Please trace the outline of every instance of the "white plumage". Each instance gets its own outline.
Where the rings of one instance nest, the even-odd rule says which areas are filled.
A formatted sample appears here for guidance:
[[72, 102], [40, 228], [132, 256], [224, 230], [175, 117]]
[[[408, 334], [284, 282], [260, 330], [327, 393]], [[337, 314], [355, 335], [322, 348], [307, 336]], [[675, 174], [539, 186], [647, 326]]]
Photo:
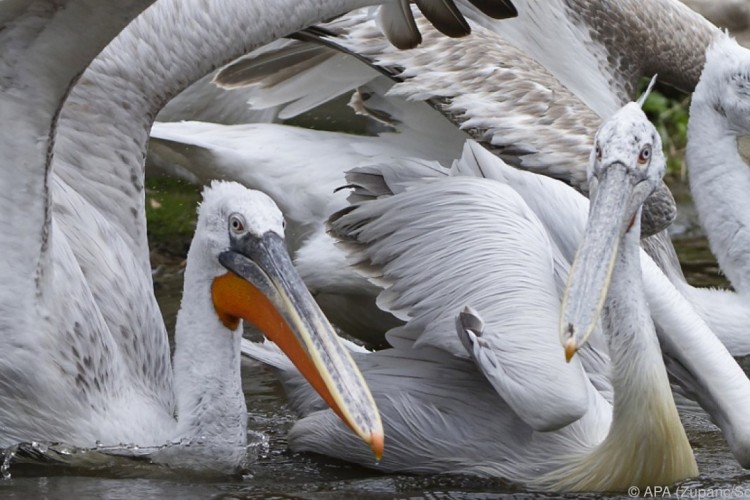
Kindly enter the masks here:
[[[630, 224], [648, 193], [656, 187], [664, 166], [658, 135], [634, 103], [604, 124], [599, 136], [605, 158], [595, 166], [602, 199], [592, 210], [588, 239], [595, 250], [608, 230], [624, 241], [610, 249], [616, 264], [603, 321], [612, 362], [608, 358], [601, 333], [567, 365], [556, 331], [561, 315], [560, 302], [571, 256], [585, 224], [586, 200], [558, 182], [511, 169], [475, 144], [467, 145], [463, 157], [449, 173], [428, 164], [372, 167], [358, 170], [348, 178], [356, 187], [354, 205], [333, 217], [330, 228], [349, 246], [354, 263], [383, 288], [377, 303], [408, 322], [387, 335], [394, 348], [356, 356], [377, 399], [386, 424], [386, 451], [381, 462], [371, 462], [351, 440], [332, 442], [329, 433], [338, 425], [320, 408], [279, 359], [262, 347], [244, 345], [243, 350], [281, 368], [292, 402], [305, 416], [290, 433], [290, 445], [390, 471], [447, 472], [496, 476], [552, 490], [622, 490], [631, 485], [667, 484], [697, 474], [695, 463], [675, 409], [640, 279], [638, 240], [639, 223]], [[576, 340], [586, 339], [582, 332], [595, 317], [577, 316], [575, 311], [599, 302], [598, 281], [579, 272], [569, 287], [581, 284], [586, 290], [568, 298], [568, 308], [561, 313], [576, 325]], [[622, 200], [609, 198], [612, 172], [627, 169], [629, 175], [649, 177]], [[570, 229], [570, 242], [555, 241], [547, 227], [554, 220], [564, 220]], [[609, 261], [596, 262], [593, 254], [581, 254], [576, 270], [605, 269]], [[563, 198], [571, 212], [535, 211], [534, 206]], [[654, 158], [639, 170], [635, 159], [648, 144], [653, 145]], [[619, 210], [621, 219], [605, 219]], [[678, 331], [665, 334], [678, 340]]]
[[[164, 325], [153, 296], [144, 218], [143, 161], [150, 121], [169, 97], [219, 64], [283, 35], [370, 2], [364, 1], [257, 2], [161, 2], [135, 22], [83, 71], [99, 50], [150, 2], [120, 2], [116, 7], [89, 0], [61, 2], [10, 2], [3, 5], [0, 119], [11, 124], [0, 140], [5, 167], [0, 175], [5, 194], [2, 200], [2, 289], [0, 293], [1, 379], [0, 443], [8, 445], [20, 440], [60, 441], [81, 446], [124, 443], [154, 446], [182, 436], [206, 441], [191, 449], [201, 460], [171, 455], [166, 461], [200, 467], [234, 468], [244, 456], [244, 405], [239, 388], [237, 343], [239, 339], [233, 313], [220, 310], [220, 302], [206, 298], [216, 291], [207, 279], [226, 269], [217, 262], [216, 248], [231, 249], [235, 241], [225, 242], [235, 220], [225, 196], [211, 195], [205, 204], [193, 249], [208, 242], [208, 251], [192, 252], [186, 276], [185, 314], [193, 315], [191, 320], [178, 319], [178, 344], [173, 375]], [[338, 384], [331, 391], [333, 402], [358, 432], [372, 425], [373, 450], [378, 447], [377, 417], [359, 378], [330, 337], [322, 343], [334, 351], [322, 359], [310, 354], [316, 367], [330, 367], [322, 382]], [[252, 206], [240, 202], [237, 212], [246, 221], [264, 222]], [[189, 53], [193, 56], [163, 64], [162, 53]], [[160, 26], [191, 26], [171, 33], [180, 36], [160, 36]], [[304, 328], [325, 328], [319, 313]], [[281, 215], [273, 211], [274, 232]], [[250, 32], [242, 19], [254, 19]], [[206, 365], [196, 364], [196, 357], [210, 362]]]

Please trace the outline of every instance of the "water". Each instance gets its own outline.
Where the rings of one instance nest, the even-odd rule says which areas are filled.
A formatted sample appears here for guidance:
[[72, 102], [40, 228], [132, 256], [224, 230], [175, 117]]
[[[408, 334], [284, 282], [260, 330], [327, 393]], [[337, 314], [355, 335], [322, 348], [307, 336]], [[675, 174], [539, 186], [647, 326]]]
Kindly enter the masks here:
[[[362, 468], [317, 456], [297, 454], [288, 450], [285, 436], [295, 419], [285, 402], [283, 391], [270, 371], [252, 361], [243, 361], [243, 383], [249, 414], [250, 441], [249, 454], [251, 462], [244, 474], [232, 476], [207, 476], [195, 473], [171, 471], [160, 467], [123, 460], [83, 468], [54, 465], [13, 463], [10, 467], [0, 466], [0, 474], [10, 474], [10, 479], [0, 480], [0, 499], [51, 498], [99, 498], [103, 499], [168, 498], [330, 499], [343, 498], [379, 499], [392, 498], [468, 499], [479, 498], [547, 498], [557, 496], [528, 493], [522, 488], [498, 481], [456, 476], [385, 475]], [[668, 491], [672, 497], [750, 497], [750, 472], [740, 468], [728, 450], [718, 429], [701, 417], [692, 414], [683, 416], [701, 473], [700, 477]], [[689, 215], [676, 225], [681, 235], [678, 248], [686, 273], [696, 285], [719, 285], [723, 283], [704, 240], [696, 235]], [[180, 265], [164, 266], [156, 276], [157, 294], [171, 331], [181, 295], [182, 275]], [[666, 491], [643, 491], [644, 495], [662, 493]], [[590, 498], [611, 498], [606, 495], [590, 495]]]

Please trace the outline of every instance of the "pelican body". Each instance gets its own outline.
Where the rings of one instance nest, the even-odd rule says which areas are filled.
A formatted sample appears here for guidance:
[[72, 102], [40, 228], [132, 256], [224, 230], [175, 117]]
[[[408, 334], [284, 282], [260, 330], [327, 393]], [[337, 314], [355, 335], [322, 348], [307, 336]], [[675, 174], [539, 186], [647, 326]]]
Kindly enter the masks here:
[[[35, 343], [4, 330], [4, 354], [0, 362], [3, 383], [0, 392], [0, 446], [32, 441], [57, 442], [83, 447], [106, 446], [125, 454], [129, 446], [155, 448], [151, 459], [174, 466], [226, 471], [242, 466], [246, 456], [247, 414], [240, 376], [240, 344], [243, 318], [251, 321], [284, 348], [338, 412], [358, 432], [365, 427], [381, 428], [376, 408], [356, 368], [294, 270], [285, 249], [281, 213], [267, 195], [249, 190], [235, 183], [215, 183], [204, 192], [195, 235], [188, 254], [182, 303], [177, 319], [174, 364], [169, 362], [166, 338], [162, 339], [167, 351], [165, 360], [156, 352], [143, 352], [141, 345], [152, 332], [121, 329], [117, 340], [105, 327], [97, 310], [82, 300], [80, 271], [65, 259], [67, 252], [56, 256], [54, 290], [67, 290], [62, 298], [43, 289], [39, 306], [41, 321]], [[374, 450], [382, 449], [382, 432], [377, 429], [374, 444]], [[87, 323], [81, 315], [91, 314]], [[91, 326], [103, 328], [98, 333]]]

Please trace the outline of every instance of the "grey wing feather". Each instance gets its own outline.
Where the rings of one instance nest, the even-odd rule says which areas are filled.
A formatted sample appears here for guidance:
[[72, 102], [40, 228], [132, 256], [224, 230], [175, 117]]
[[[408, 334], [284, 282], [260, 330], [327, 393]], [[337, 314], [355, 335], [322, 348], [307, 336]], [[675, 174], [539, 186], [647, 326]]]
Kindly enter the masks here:
[[460, 37], [468, 35], [471, 31], [469, 24], [453, 2], [453, 0], [415, 0], [416, 4], [422, 13], [439, 32], [451, 37]]
[[509, 0], [469, 0], [470, 4], [478, 9], [487, 16], [494, 19], [506, 19], [515, 17], [518, 15], [518, 11], [513, 3]]
[[[90, 209], [88, 202], [72, 188], [56, 177], [53, 187], [54, 193], [59, 195], [54, 210], [55, 219], [66, 239], [72, 242], [87, 242], [87, 245], [71, 244], [70, 250], [74, 257], [70, 259], [69, 267], [77, 267], [85, 278], [86, 287], [106, 325], [97, 341], [106, 344], [113, 341], [122, 356], [111, 358], [123, 360], [123, 369], [129, 371], [127, 378], [136, 390], [162, 402], [167, 409], [173, 408], [174, 400], [172, 389], [172, 367], [167, 332], [154, 295], [150, 272], [147, 276], [140, 272], [141, 263], [129, 250], [129, 244], [117, 227], [96, 211]], [[127, 276], [127, 286], [122, 286], [124, 277]], [[118, 290], [117, 296], [112, 296], [112, 290]], [[112, 269], [118, 272], [101, 272]]]
[[401, 50], [411, 49], [419, 45], [422, 40], [419, 30], [416, 25], [408, 0], [392, 0], [385, 3], [379, 8], [378, 17], [379, 25], [387, 39], [396, 47]]
[[[5, 189], [0, 205], [4, 217], [0, 221], [0, 248], [5, 265], [0, 267], [0, 275], [6, 291], [2, 295], [0, 329], [6, 331], [25, 331], [23, 316], [34, 317], [17, 306], [21, 297], [39, 294], [51, 274], [48, 270], [50, 245], [52, 196], [49, 190], [53, 147], [59, 107], [80, 73], [115, 34], [151, 2], [147, 0], [134, 0], [117, 4], [80, 0], [27, 2], [12, 0], [4, 1], [0, 10], [0, 43], [3, 47], [0, 68], [3, 91], [0, 97], [0, 118], [3, 123], [17, 125], [6, 129], [0, 142], [5, 167], [0, 172], [0, 183]], [[56, 37], [66, 32], [68, 44], [56, 44]], [[71, 26], [84, 26], [88, 28], [75, 31]], [[65, 50], [76, 44], [80, 50]], [[14, 305], [6, 309], [5, 303]]]
[[186, 120], [197, 120], [228, 125], [246, 123], [270, 123], [276, 121], [279, 109], [272, 106], [262, 110], [251, 109], [247, 104], [248, 99], [252, 98], [255, 92], [254, 88], [244, 88], [227, 91], [211, 83], [215, 76], [215, 72], [202, 78], [169, 101], [159, 112], [157, 116], [157, 122], [176, 122]]
[[229, 89], [259, 83], [265, 86], [274, 86], [284, 81], [289, 77], [320, 63], [333, 56], [335, 52], [324, 46], [311, 44], [300, 43], [290, 40], [279, 40], [260, 50], [255, 51], [253, 55], [241, 58], [225, 67], [215, 75], [212, 81], [218, 86]]
[[347, 187], [354, 189], [347, 200], [351, 203], [373, 199], [402, 192], [407, 187], [414, 183], [424, 182], [431, 179], [449, 176], [449, 170], [443, 167], [439, 163], [415, 158], [404, 158], [394, 162], [377, 164], [354, 168], [347, 173], [346, 178], [349, 183]]

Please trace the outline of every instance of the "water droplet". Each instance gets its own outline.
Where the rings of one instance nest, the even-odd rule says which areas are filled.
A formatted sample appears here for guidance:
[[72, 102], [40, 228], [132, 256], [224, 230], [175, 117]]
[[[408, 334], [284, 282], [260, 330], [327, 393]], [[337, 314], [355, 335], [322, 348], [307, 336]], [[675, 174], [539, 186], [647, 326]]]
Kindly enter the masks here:
[[46, 454], [48, 451], [49, 446], [45, 443], [33, 441], [31, 444], [33, 450], [34, 450], [42, 454]]
[[13, 446], [6, 449], [2, 454], [2, 465], [0, 465], [0, 477], [4, 480], [11, 479], [10, 468], [12, 461], [16, 454], [17, 446]]

